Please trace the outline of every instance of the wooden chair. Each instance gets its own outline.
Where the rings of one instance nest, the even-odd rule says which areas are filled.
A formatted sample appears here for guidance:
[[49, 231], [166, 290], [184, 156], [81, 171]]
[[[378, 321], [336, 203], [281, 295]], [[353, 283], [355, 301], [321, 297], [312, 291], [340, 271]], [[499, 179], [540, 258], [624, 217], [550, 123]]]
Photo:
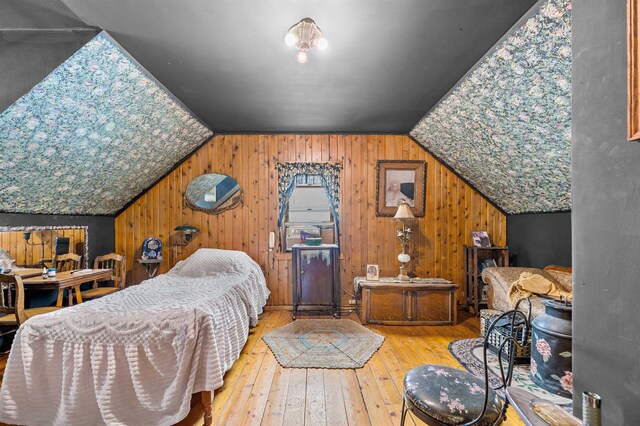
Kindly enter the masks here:
[[[523, 300], [529, 302], [529, 312], [531, 312], [530, 300], [522, 298], [516, 305], [515, 309], [504, 313], [494, 320], [487, 329], [484, 342], [484, 381], [467, 371], [441, 365], [423, 365], [410, 370], [405, 376], [401, 426], [405, 423], [407, 411], [426, 424], [435, 426], [452, 425], [497, 425], [502, 423], [505, 418], [508, 402], [506, 396], [502, 401], [495, 391], [501, 389], [505, 390], [511, 383], [516, 351], [516, 347], [526, 345], [531, 318], [517, 308]], [[506, 336], [498, 349], [500, 386], [496, 388], [490, 387], [487, 357], [489, 338], [497, 324], [508, 327], [510, 333]], [[507, 367], [505, 371], [503, 356], [507, 352]]]
[[[82, 256], [72, 253], [66, 253], [68, 254], [56, 255], [54, 257], [52, 263], [57, 272], [63, 272], [81, 269]], [[73, 287], [74, 292], [75, 290], [77, 304], [82, 303], [82, 299], [80, 295], [80, 286]], [[59, 290], [58, 295], [58, 306], [62, 306], [62, 301], [64, 294], [64, 290]], [[72, 294], [69, 293], [69, 305], [72, 303]], [[70, 293], [73, 290], [69, 288]]]
[[57, 272], [60, 272], [76, 270], [81, 268], [81, 264], [82, 256], [72, 253], [68, 253], [61, 255], [56, 255], [53, 259], [53, 266]]
[[102, 256], [98, 256], [94, 261], [94, 269], [110, 269], [113, 271], [110, 281], [114, 284], [110, 286], [99, 287], [97, 281], [93, 283], [93, 288], [82, 292], [81, 293], [83, 299], [92, 299], [101, 297], [115, 292], [125, 288], [126, 274], [126, 267], [125, 256], [113, 253]]
[[29, 309], [24, 309], [24, 287], [21, 277], [14, 275], [0, 274], [0, 312], [6, 314], [0, 318], [0, 327], [11, 329], [8, 331], [2, 331], [3, 335], [18, 328], [23, 323], [28, 319], [37, 315], [55, 311], [61, 308], [55, 307], [41, 307]]

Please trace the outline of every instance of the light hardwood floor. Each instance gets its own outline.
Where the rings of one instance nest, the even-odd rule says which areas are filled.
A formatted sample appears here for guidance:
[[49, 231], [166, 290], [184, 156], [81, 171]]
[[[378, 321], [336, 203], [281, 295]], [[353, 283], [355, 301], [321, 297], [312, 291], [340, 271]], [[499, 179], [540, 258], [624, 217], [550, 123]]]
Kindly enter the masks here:
[[[223, 386], [215, 392], [213, 407], [214, 425], [328, 425], [399, 425], [402, 403], [402, 381], [406, 371], [418, 365], [430, 363], [462, 367], [449, 353], [448, 345], [451, 340], [479, 336], [479, 321], [465, 313], [460, 313], [458, 326], [366, 326], [385, 337], [385, 342], [362, 369], [352, 370], [308, 369], [284, 369], [279, 365], [261, 337], [291, 321], [291, 312], [271, 311], [263, 314], [257, 326], [252, 330], [240, 357], [225, 376]], [[506, 425], [523, 425], [510, 407]], [[422, 425], [419, 421], [408, 418], [407, 425]], [[6, 356], [0, 359], [0, 369], [4, 370]], [[348, 318], [358, 321], [356, 314], [351, 314]]]
[[[263, 314], [257, 327], [250, 332], [249, 339], [240, 358], [226, 375], [224, 387], [216, 391], [213, 404], [214, 424], [231, 425], [399, 425], [402, 403], [402, 383], [405, 372], [418, 365], [430, 363], [462, 367], [448, 352], [448, 343], [454, 339], [477, 337], [479, 333], [479, 321], [461, 312], [458, 326], [366, 326], [386, 337], [380, 349], [362, 369], [352, 370], [308, 369], [284, 369], [279, 365], [261, 337], [291, 321], [290, 312], [273, 311]], [[508, 413], [507, 425], [523, 425], [511, 408]], [[407, 424], [420, 425], [419, 421], [411, 419]], [[356, 314], [351, 314], [348, 318], [358, 321]]]

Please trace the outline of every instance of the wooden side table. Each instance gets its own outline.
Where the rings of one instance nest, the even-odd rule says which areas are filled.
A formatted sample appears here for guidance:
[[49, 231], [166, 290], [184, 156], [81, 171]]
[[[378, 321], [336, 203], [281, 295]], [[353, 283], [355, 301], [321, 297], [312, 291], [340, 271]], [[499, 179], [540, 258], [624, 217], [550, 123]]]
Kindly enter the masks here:
[[160, 263], [164, 262], [164, 259], [137, 259], [137, 262], [143, 265], [147, 274], [149, 279], [153, 278], [157, 274], [160, 264]]
[[356, 310], [363, 324], [412, 325], [452, 325], [457, 323], [456, 302], [456, 293], [458, 285], [450, 281], [440, 278], [417, 278], [410, 281], [400, 281], [394, 278], [382, 278], [377, 281], [368, 281], [363, 277], [357, 277], [353, 280], [356, 297]]

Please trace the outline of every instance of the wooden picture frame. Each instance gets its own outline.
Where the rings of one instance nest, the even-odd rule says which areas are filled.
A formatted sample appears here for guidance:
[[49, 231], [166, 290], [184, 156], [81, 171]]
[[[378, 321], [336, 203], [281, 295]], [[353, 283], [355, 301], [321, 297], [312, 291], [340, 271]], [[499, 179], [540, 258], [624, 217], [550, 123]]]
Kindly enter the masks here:
[[425, 213], [426, 170], [427, 166], [425, 161], [417, 160], [378, 160], [377, 165], [376, 215], [382, 217], [393, 217], [397, 211], [397, 204], [402, 200], [409, 204], [415, 217], [424, 217]]
[[627, 136], [628, 140], [636, 140], [640, 139], [640, 38], [639, 40], [640, 32], [640, 0], [627, 0], [627, 86]]

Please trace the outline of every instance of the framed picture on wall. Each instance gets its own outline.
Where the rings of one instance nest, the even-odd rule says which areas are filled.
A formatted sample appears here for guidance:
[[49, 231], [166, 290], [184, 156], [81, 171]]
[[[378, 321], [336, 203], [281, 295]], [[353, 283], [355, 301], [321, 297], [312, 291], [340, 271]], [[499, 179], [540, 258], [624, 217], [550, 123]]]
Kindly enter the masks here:
[[405, 202], [411, 206], [411, 210], [415, 217], [424, 217], [425, 211], [426, 169], [427, 166], [425, 161], [415, 160], [378, 160], [377, 166], [376, 216], [384, 217], [393, 217], [396, 213], [399, 202]]
[[489, 236], [487, 232], [485, 231], [472, 231], [471, 233], [474, 246], [479, 247], [491, 247], [491, 244]]

